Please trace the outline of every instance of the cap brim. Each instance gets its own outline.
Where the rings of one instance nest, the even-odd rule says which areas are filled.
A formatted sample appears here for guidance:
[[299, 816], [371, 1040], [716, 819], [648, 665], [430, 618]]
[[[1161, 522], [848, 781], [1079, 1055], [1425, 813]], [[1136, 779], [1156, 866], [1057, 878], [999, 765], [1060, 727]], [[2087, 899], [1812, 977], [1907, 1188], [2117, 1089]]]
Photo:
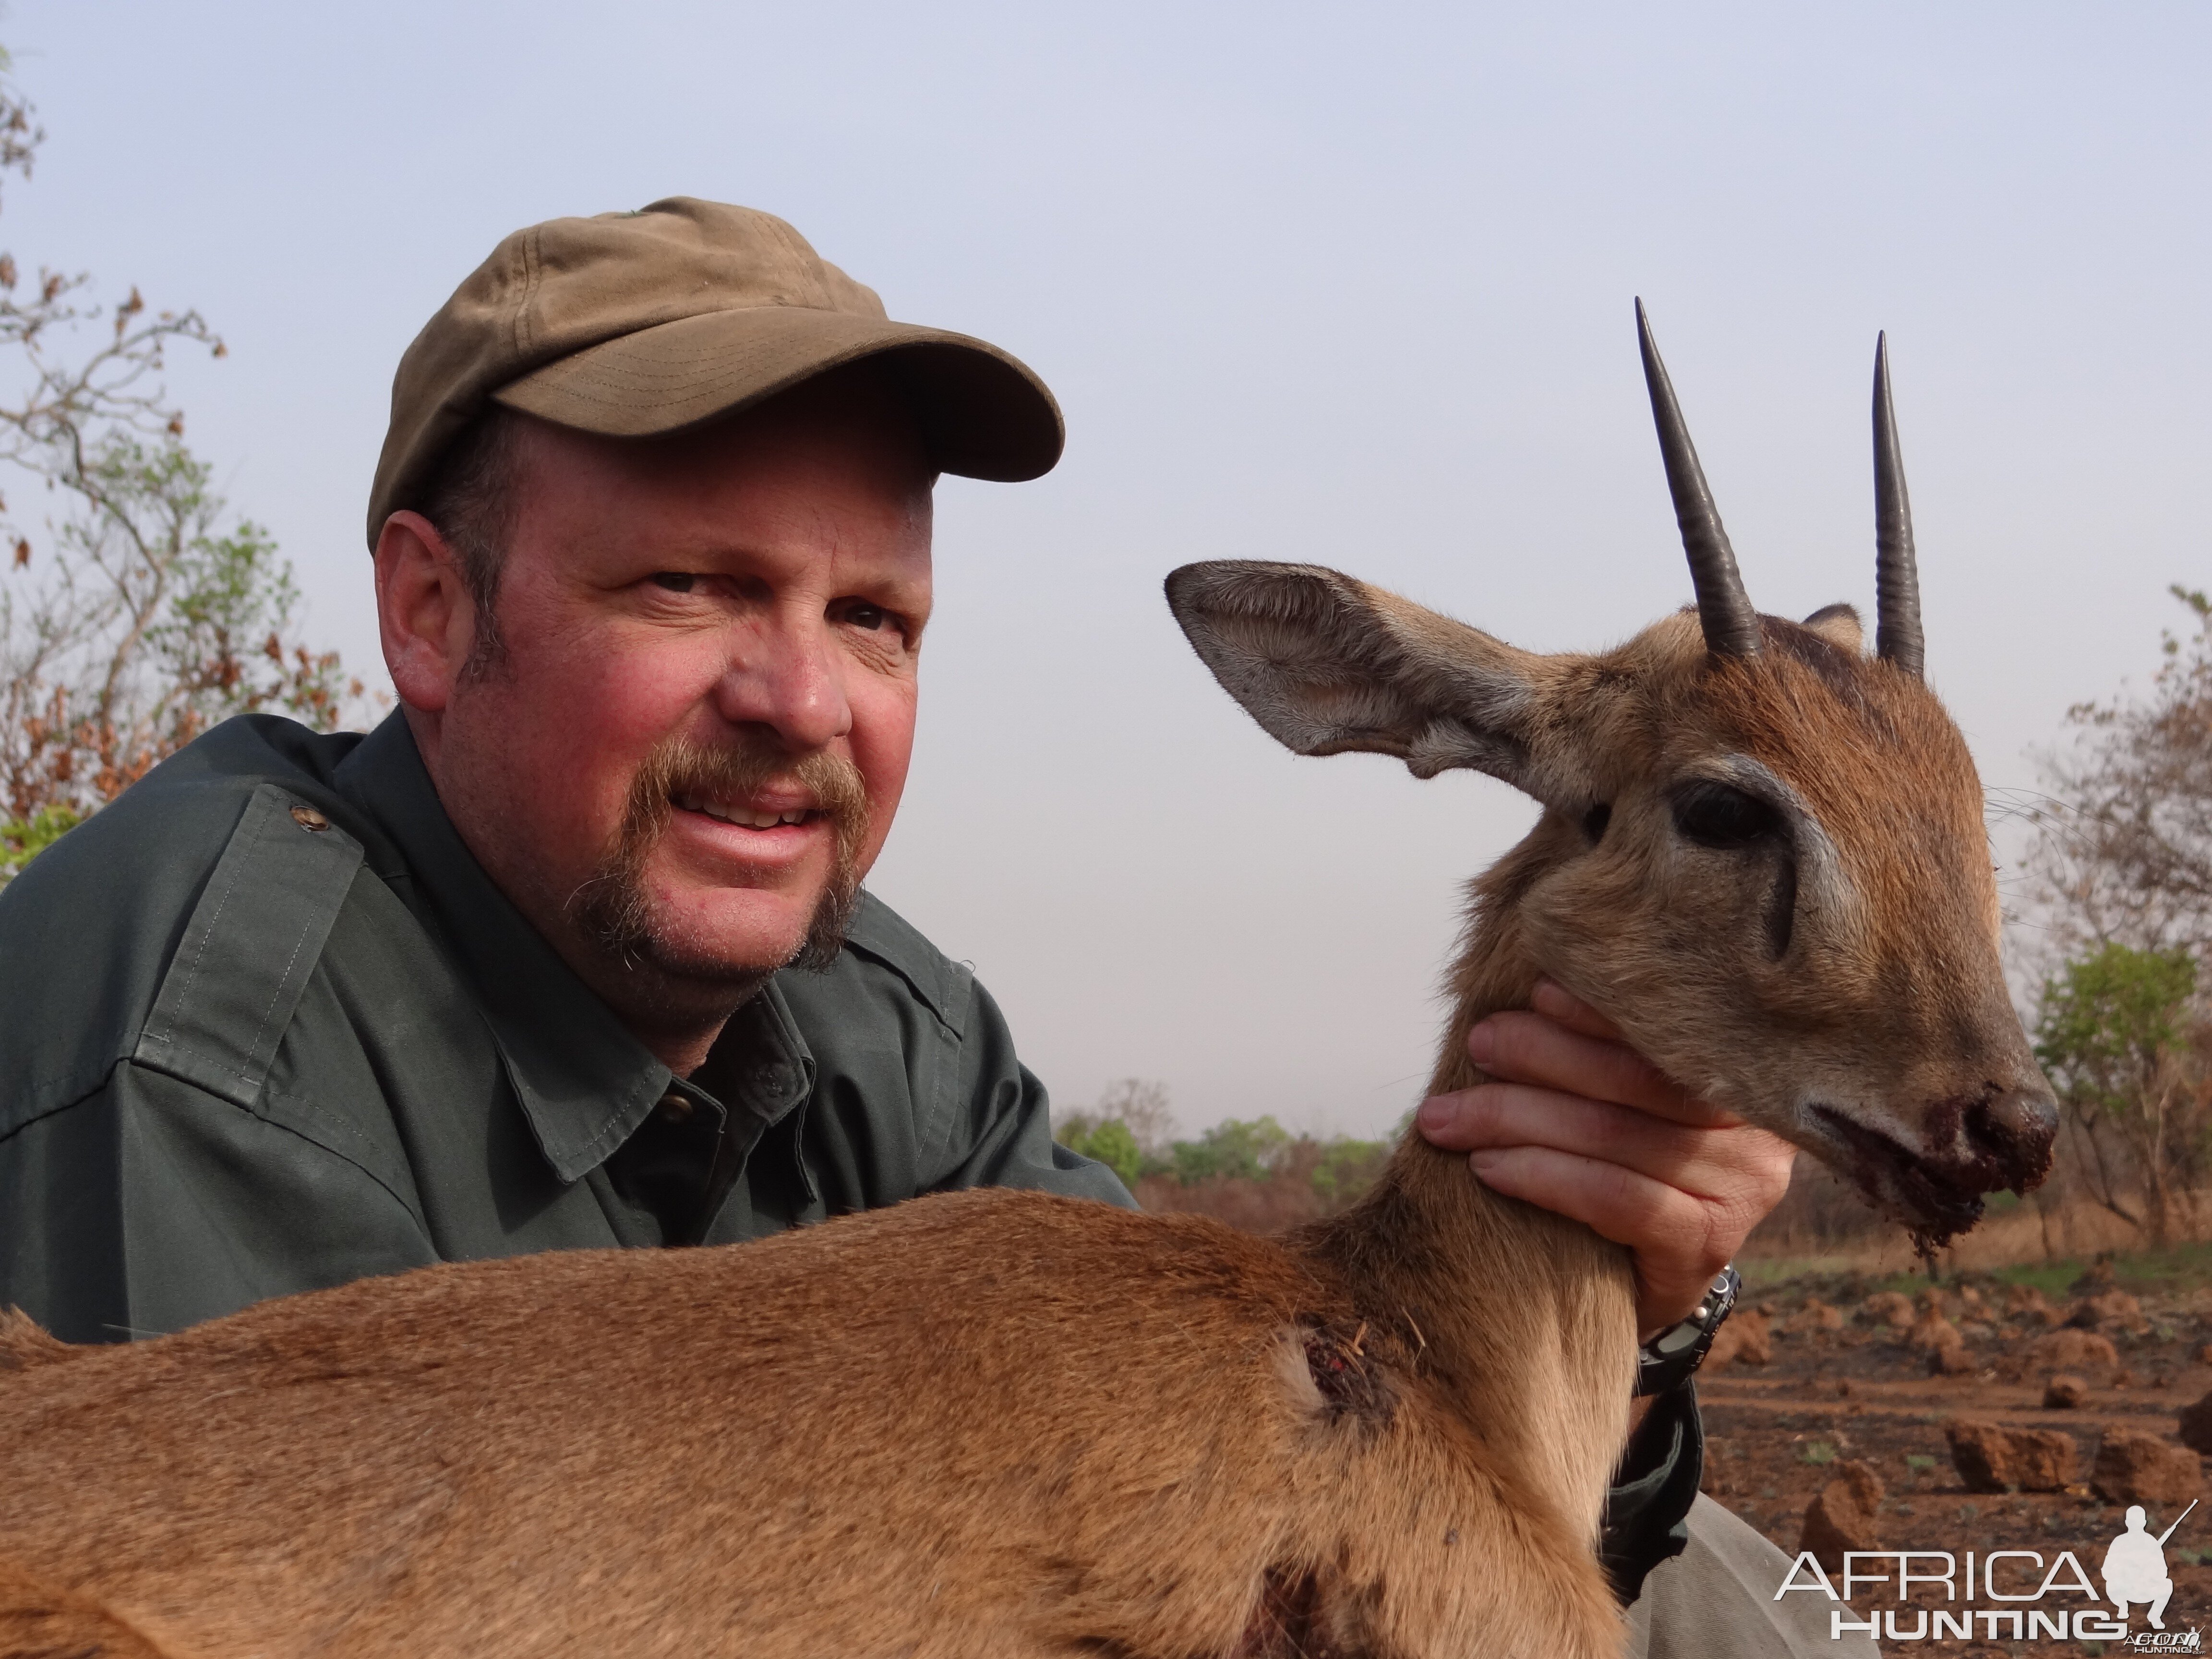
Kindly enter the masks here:
[[534, 371], [490, 394], [500, 404], [564, 427], [612, 436], [658, 436], [743, 410], [826, 371], [866, 359], [880, 360], [915, 413], [934, 465], [945, 472], [994, 481], [1022, 482], [1048, 471], [1061, 453], [1065, 433], [1057, 404], [1041, 380], [1017, 359], [983, 341], [945, 331], [801, 307], [772, 306], [705, 313], [617, 337]]

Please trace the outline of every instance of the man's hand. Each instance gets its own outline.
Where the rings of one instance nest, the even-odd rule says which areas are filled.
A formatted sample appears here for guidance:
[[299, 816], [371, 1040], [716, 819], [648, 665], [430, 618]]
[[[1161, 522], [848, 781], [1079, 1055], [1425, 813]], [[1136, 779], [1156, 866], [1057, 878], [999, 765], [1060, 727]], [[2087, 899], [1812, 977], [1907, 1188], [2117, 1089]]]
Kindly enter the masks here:
[[1789, 1142], [1690, 1097], [1623, 1042], [1612, 1024], [1555, 983], [1540, 981], [1533, 998], [1535, 1012], [1500, 1012], [1477, 1024], [1468, 1037], [1469, 1055], [1494, 1081], [1423, 1102], [1416, 1119], [1423, 1137], [1442, 1149], [1468, 1152], [1474, 1173], [1490, 1188], [1582, 1222], [1634, 1253], [1640, 1340], [1689, 1316], [1715, 1276], [1787, 1190], [1795, 1151]]

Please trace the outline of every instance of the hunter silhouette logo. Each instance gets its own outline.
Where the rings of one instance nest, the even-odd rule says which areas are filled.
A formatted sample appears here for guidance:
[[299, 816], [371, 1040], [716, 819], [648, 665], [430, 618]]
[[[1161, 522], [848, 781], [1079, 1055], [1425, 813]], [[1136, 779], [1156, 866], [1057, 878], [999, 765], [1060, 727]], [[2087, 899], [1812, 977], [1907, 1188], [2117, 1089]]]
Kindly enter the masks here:
[[2195, 1499], [2166, 1530], [2154, 1538], [2146, 1532], [2147, 1513], [2141, 1505], [2132, 1505], [2125, 1511], [2125, 1529], [2108, 1547], [2101, 1571], [2109, 1599], [2116, 1605], [2118, 1618], [2126, 1619], [2130, 1602], [2146, 1603], [2148, 1621], [2154, 1630], [2165, 1630], [2162, 1615], [2174, 1588], [2165, 1567], [2164, 1545], [2197, 1504]]

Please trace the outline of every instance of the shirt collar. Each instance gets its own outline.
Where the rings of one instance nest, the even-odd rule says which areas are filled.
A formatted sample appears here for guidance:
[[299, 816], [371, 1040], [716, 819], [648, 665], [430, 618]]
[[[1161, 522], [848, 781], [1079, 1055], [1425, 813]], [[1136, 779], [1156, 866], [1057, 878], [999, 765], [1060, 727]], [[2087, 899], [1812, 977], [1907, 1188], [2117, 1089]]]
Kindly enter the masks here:
[[[670, 1070], [626, 1029], [507, 898], [469, 851], [443, 808], [403, 715], [396, 711], [353, 750], [334, 775], [338, 790], [386, 833], [405, 868], [381, 871], [442, 939], [486, 1016], [526, 1118], [547, 1161], [563, 1182], [578, 1181], [619, 1147], [675, 1081]], [[782, 1117], [811, 1093], [815, 1063], [773, 981], [726, 1026], [702, 1075], [725, 1085], [725, 1103], [769, 1123]]]

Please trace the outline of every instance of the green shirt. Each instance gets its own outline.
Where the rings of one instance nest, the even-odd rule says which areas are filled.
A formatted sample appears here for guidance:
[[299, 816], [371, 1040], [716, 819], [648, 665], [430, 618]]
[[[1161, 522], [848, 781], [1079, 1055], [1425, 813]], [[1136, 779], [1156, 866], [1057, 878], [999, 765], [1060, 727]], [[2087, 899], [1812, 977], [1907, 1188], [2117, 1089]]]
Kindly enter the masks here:
[[862, 898], [846, 948], [824, 972], [784, 971], [732, 1018], [700, 1073], [679, 1080], [618, 1023], [495, 886], [452, 828], [400, 717], [368, 735], [315, 736], [288, 720], [254, 715], [207, 733], [38, 858], [0, 899], [0, 1294], [68, 1340], [100, 1340], [166, 1332], [270, 1297], [434, 1262], [566, 1248], [732, 1242], [936, 1190], [984, 1184], [1039, 1188], [1129, 1205], [1113, 1173], [1052, 1143], [1044, 1089], [1018, 1061], [1002, 1014], [976, 981], [873, 897]]

